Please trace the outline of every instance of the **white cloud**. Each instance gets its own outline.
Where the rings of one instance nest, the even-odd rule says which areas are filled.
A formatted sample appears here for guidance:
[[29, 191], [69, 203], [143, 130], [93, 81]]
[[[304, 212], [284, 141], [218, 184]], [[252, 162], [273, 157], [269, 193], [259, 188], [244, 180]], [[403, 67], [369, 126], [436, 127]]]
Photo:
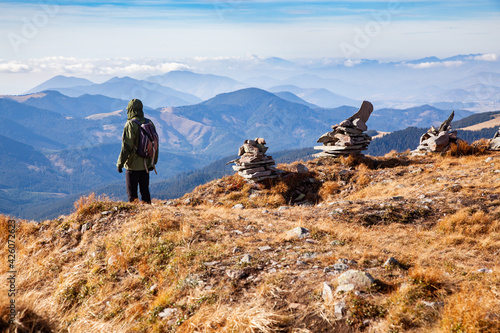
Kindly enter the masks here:
[[161, 72], [168, 72], [176, 70], [189, 70], [190, 68], [188, 65], [180, 63], [174, 62], [169, 62], [171, 63], [166, 62], [156, 66]]
[[83, 75], [113, 75], [118, 76], [122, 75], [145, 74], [160, 74], [175, 70], [190, 70], [189, 66], [185, 64], [177, 62], [167, 62], [163, 59], [147, 59], [113, 58], [103, 59], [83, 58], [81, 59], [69, 57], [47, 57], [43, 58], [30, 59], [25, 61], [0, 61], [0, 73], [40, 73], [49, 72], [55, 75], [60, 74]]
[[349, 59], [345, 61], [344, 62], [344, 66], [349, 67], [353, 67], [360, 64], [361, 62], [361, 60], [360, 59], [354, 60]]
[[496, 54], [490, 53], [488, 54], [484, 54], [477, 56], [474, 57], [473, 60], [486, 61], [496, 61], [498, 58]]
[[445, 61], [441, 62], [426, 62], [415, 64], [405, 64], [409, 67], [415, 69], [423, 69], [439, 67], [457, 67], [462, 65], [466, 62], [462, 61]]
[[0, 73], [23, 73], [28, 72], [30, 71], [30, 67], [28, 65], [14, 61], [9, 61], [7, 62], [0, 62]]

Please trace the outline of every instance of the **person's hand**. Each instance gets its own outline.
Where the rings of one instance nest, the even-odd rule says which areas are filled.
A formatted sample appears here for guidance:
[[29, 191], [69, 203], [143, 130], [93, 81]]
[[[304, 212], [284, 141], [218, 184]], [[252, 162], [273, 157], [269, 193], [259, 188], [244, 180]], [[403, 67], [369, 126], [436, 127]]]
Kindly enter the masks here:
[[117, 166], [117, 171], [120, 173], [124, 172], [123, 171], [123, 167], [121, 166]]

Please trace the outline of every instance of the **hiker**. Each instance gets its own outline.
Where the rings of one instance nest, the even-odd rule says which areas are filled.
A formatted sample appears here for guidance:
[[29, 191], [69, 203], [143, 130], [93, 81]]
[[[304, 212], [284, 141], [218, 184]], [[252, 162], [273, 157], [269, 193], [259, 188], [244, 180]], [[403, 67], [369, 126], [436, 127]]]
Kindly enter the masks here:
[[[155, 165], [158, 160], [158, 152], [157, 135], [152, 121], [144, 117], [142, 102], [138, 99], [133, 99], [128, 103], [127, 110], [127, 122], [124, 127], [122, 139], [122, 148], [117, 163], [117, 169], [120, 174], [126, 168], [126, 181], [127, 193], [129, 202], [132, 202], [138, 198], [138, 191], [137, 187], [139, 186], [142, 201], [149, 204], [151, 203], [151, 199], [149, 189], [149, 171], [155, 170]], [[142, 157], [145, 153], [140, 151], [140, 138], [145, 134], [141, 133], [143, 128], [140, 124], [149, 124], [148, 128], [153, 130], [156, 137], [156, 150], [153, 155], [149, 154], [150, 157]]]

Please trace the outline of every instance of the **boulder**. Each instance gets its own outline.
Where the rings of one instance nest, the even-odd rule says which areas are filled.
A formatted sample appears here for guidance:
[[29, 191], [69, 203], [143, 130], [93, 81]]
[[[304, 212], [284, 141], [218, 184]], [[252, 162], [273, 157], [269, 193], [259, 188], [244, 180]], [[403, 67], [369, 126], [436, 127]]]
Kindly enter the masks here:
[[163, 319], [167, 319], [171, 317], [177, 313], [178, 311], [178, 309], [176, 308], [165, 308], [163, 311], [158, 314], [159, 317]]
[[346, 311], [347, 310], [345, 301], [341, 301], [335, 304], [334, 309], [334, 313], [336, 318], [338, 319], [342, 319]]
[[389, 257], [383, 265], [383, 267], [398, 266], [400, 266], [400, 264], [398, 260], [393, 257]]
[[240, 263], [250, 263], [252, 258], [251, 255], [247, 254], [243, 255], [240, 261]]
[[338, 285], [341, 286], [345, 285], [352, 284], [356, 290], [360, 290], [370, 288], [374, 284], [375, 280], [369, 273], [357, 270], [353, 270], [351, 269], [341, 274], [337, 279]]
[[307, 237], [308, 234], [309, 236], [309, 230], [305, 228], [301, 227], [297, 227], [293, 229], [288, 231], [286, 234], [286, 239], [295, 239], [293, 238], [301, 239]]
[[494, 135], [493, 140], [492, 138], [489, 145], [489, 149], [492, 150], [500, 150], [500, 130]]
[[308, 173], [309, 171], [307, 167], [305, 165], [301, 164], [297, 164], [296, 167], [297, 174], [298, 173]]

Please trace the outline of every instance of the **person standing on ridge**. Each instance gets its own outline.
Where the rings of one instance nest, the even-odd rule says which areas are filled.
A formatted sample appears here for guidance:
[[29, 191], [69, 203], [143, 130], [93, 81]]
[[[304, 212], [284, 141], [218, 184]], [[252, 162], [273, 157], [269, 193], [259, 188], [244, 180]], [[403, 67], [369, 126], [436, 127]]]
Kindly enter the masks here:
[[[122, 148], [117, 163], [117, 169], [120, 174], [126, 168], [126, 184], [128, 199], [131, 203], [138, 198], [138, 185], [139, 187], [142, 201], [149, 204], [151, 203], [151, 199], [149, 189], [149, 171], [155, 170], [155, 165], [158, 160], [158, 137], [154, 125], [151, 120], [144, 117], [142, 102], [138, 99], [133, 99], [128, 103], [127, 110], [127, 122], [124, 127], [122, 139]], [[149, 149], [153, 146], [153, 152], [148, 154], [147, 149], [143, 146], [148, 144], [142, 141], [147, 140], [148, 136], [153, 143], [149, 143]], [[153, 135], [146, 136], [149, 130]]]

